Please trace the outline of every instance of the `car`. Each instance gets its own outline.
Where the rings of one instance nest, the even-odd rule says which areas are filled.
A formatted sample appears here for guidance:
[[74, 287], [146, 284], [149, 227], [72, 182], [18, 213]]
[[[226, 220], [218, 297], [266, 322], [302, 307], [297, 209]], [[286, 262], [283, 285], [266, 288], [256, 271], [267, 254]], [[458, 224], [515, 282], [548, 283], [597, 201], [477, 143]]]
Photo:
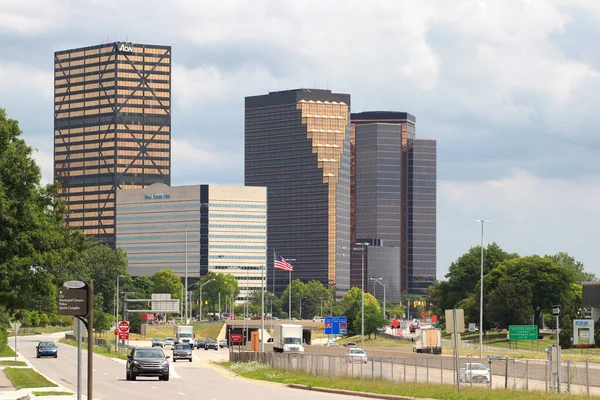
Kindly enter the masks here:
[[168, 360], [169, 356], [164, 354], [162, 349], [154, 347], [138, 347], [133, 349], [127, 357], [126, 368], [126, 380], [133, 381], [139, 376], [150, 377], [157, 377], [163, 381], [169, 381], [169, 365]]
[[42, 341], [44, 342], [39, 342], [37, 346], [36, 347], [36, 358], [40, 358], [44, 356], [49, 356], [55, 358], [57, 358], [58, 354], [58, 346], [53, 342], [48, 342]]
[[346, 354], [346, 362], [348, 363], [361, 362], [366, 364], [368, 360], [366, 352], [363, 349], [355, 347], [353, 348], [349, 348]]
[[319, 316], [314, 316], [312, 320], [314, 322], [324, 322], [324, 318]]
[[205, 345], [204, 349], [207, 350], [211, 349], [218, 350], [219, 347], [217, 341], [213, 339], [206, 339]]
[[335, 342], [329, 342], [324, 346], [329, 347], [339, 347], [339, 344]]
[[503, 359], [502, 355], [498, 354], [489, 354], [487, 357], [489, 361], [496, 360], [501, 360]]
[[168, 337], [164, 340], [163, 345], [166, 346], [172, 346], [174, 345], [174, 341], [173, 338], [169, 337]]
[[195, 348], [197, 349], [204, 348], [206, 343], [206, 339], [204, 339], [200, 338], [202, 339], [197, 339], [194, 344]]
[[411, 333], [415, 333], [417, 328], [416, 326], [411, 324], [409, 327], [409, 332]]
[[479, 363], [465, 363], [460, 369], [460, 380], [464, 382], [483, 383], [489, 383], [490, 379], [490, 371], [483, 364]]
[[152, 344], [151, 347], [160, 347], [162, 348], [164, 344], [163, 340], [159, 338], [155, 338], [152, 340]]
[[176, 360], [181, 359], [186, 359], [190, 362], [192, 362], [192, 347], [188, 344], [177, 344], [173, 346], [173, 362], [176, 362]]
[[353, 347], [357, 347], [357, 344], [354, 342], [348, 342], [344, 344], [344, 347], [350, 348]]
[[219, 347], [221, 348], [228, 347], [228, 343], [226, 339], [223, 339], [219, 341]]

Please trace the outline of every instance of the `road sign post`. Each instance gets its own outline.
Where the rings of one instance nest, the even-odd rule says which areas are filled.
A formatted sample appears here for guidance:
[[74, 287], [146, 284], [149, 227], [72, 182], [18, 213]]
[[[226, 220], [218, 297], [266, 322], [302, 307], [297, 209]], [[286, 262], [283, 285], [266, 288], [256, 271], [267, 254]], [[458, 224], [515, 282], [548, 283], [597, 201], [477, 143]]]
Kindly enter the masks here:
[[508, 337], [510, 341], [516, 340], [520, 341], [533, 340], [538, 340], [538, 327], [535, 325], [510, 325], [509, 328]]
[[560, 393], [561, 389], [561, 376], [560, 371], [561, 355], [561, 351], [559, 339], [560, 332], [559, 327], [559, 319], [561, 311], [560, 305], [554, 305], [552, 308], [552, 313], [556, 318], [556, 350], [557, 355], [556, 360], [557, 365], [556, 386], [557, 393]]
[[15, 337], [15, 363], [17, 360], [17, 341], [18, 331], [21, 325], [21, 322], [15, 322], [9, 322], [11, 327], [13, 330]]

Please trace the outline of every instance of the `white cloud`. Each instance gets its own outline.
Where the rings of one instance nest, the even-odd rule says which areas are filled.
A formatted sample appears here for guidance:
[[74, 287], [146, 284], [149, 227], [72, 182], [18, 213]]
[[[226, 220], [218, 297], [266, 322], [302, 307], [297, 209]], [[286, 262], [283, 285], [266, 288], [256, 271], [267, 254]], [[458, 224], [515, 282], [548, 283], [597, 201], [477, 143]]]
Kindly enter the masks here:
[[53, 162], [54, 164], [53, 152], [41, 151], [37, 149], [32, 154], [33, 158], [36, 162], [36, 164], [40, 167], [41, 171], [41, 185], [44, 186], [53, 182], [54, 181], [53, 172]]
[[38, 69], [24, 63], [7, 61], [0, 60], [0, 94], [5, 93], [6, 98], [13, 93], [19, 95], [21, 91], [26, 91], [28, 95], [35, 93], [46, 98], [53, 98], [53, 72], [49, 70]]
[[600, 184], [595, 179], [585, 183], [578, 183], [555, 179], [543, 179], [525, 171], [514, 171], [508, 176], [499, 180], [470, 182], [452, 181], [440, 181], [438, 204], [439, 225], [438, 232], [439, 247], [438, 278], [446, 274], [449, 264], [473, 246], [479, 245], [479, 228], [474, 219], [488, 219], [493, 222], [485, 226], [485, 243], [497, 242], [504, 250], [524, 255], [539, 254], [553, 254], [564, 250], [586, 264], [586, 269], [600, 276], [600, 265], [596, 264], [595, 243], [596, 231], [600, 218]]

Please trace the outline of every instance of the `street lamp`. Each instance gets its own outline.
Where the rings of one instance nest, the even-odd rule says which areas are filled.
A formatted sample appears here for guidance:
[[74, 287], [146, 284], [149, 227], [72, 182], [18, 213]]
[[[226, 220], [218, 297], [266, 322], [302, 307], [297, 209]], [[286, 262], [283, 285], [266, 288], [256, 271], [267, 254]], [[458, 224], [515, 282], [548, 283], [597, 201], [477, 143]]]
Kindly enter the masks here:
[[119, 278], [124, 277], [126, 277], [126, 275], [117, 275], [117, 285], [116, 298], [115, 317], [115, 328], [118, 324], [118, 319], [119, 301]]
[[382, 282], [383, 278], [370, 278], [370, 280], [381, 285], [382, 285], [384, 294], [383, 297], [383, 316], [385, 320], [386, 312], [386, 290], [385, 283]]
[[185, 309], [184, 313], [186, 321], [185, 322], [186, 326], [188, 323], [188, 298], [187, 294], [188, 282], [188, 225], [186, 225], [185, 228], [185, 280], [184, 285], [186, 289], [186, 295], [184, 300], [185, 302]]
[[364, 292], [365, 288], [364, 281], [364, 260], [365, 250], [369, 243], [365, 242], [360, 243], [356, 243], [356, 245], [360, 245], [362, 250], [361, 273], [361, 293], [362, 291], [361, 300], [361, 333], [362, 347], [364, 350]]
[[199, 319], [201, 323], [202, 321], [202, 309], [203, 305], [202, 292], [203, 287], [210, 282], [214, 280], [215, 279], [211, 279], [199, 285], [200, 308], [200, 312]]
[[300, 314], [300, 320], [302, 320], [302, 300], [309, 298], [305, 296], [305, 297], [300, 298], [300, 308], [299, 306]]
[[319, 297], [320, 301], [320, 317], [323, 318], [323, 301], [324, 297], [320, 296], [322, 297]]
[[482, 358], [483, 330], [483, 262], [484, 252], [483, 248], [484, 232], [484, 223], [489, 223], [492, 221], [480, 219], [482, 220], [475, 220], [475, 222], [481, 223], [481, 255], [480, 278], [480, 323], [479, 325], [480, 359]]

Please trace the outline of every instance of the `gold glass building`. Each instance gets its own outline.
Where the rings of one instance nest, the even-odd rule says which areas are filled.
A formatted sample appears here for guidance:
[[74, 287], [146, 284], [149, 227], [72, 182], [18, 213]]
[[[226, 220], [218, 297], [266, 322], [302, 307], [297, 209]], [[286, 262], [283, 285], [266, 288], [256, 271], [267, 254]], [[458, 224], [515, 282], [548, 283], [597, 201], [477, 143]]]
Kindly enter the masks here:
[[68, 213], [65, 218], [68, 226], [79, 229], [111, 245], [115, 244], [115, 196], [117, 189], [130, 189], [143, 188], [155, 183], [170, 184], [171, 158], [171, 47], [118, 42], [56, 52], [54, 56], [54, 179], [60, 183], [59, 197], [66, 202]]

